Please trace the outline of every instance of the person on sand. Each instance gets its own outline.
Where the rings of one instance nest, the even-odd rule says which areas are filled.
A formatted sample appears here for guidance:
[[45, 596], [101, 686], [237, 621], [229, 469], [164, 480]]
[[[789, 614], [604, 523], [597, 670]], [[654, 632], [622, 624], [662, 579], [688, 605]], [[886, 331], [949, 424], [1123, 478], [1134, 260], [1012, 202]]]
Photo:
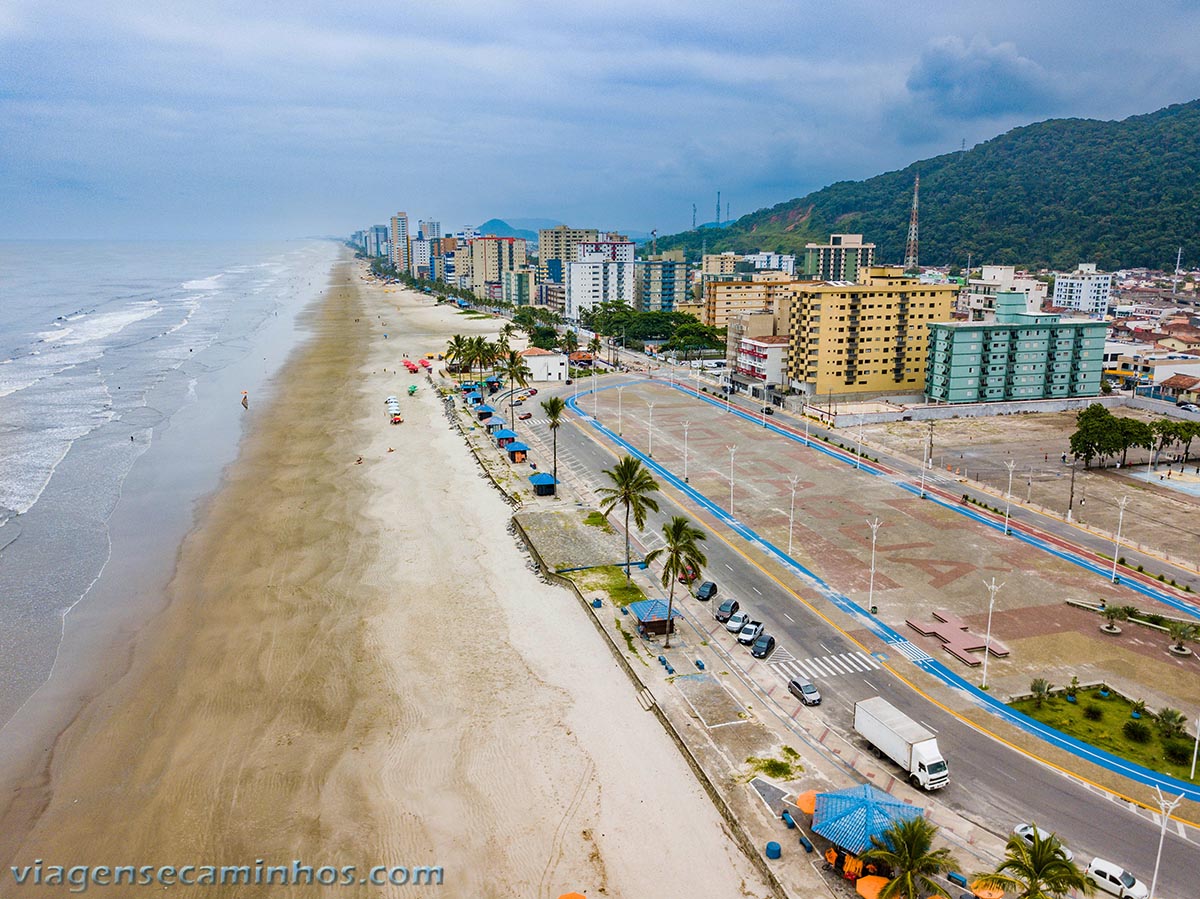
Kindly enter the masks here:
[[356, 462], [356, 464], [362, 464], [363, 460], [363, 456], [358, 456]]

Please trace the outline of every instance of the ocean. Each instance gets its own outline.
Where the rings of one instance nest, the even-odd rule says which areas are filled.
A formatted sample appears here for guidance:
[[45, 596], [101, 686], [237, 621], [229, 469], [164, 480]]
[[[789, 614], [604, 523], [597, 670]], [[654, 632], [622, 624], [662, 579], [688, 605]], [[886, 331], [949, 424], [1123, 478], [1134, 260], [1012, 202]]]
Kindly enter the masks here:
[[73, 627], [89, 629], [101, 641], [137, 630], [139, 614], [159, 604], [180, 543], [194, 522], [198, 501], [218, 487], [221, 471], [235, 457], [238, 441], [289, 352], [302, 336], [297, 314], [324, 291], [333, 262], [345, 252], [336, 242], [315, 240], [265, 243], [215, 243], [0, 242], [0, 731], [62, 665], [61, 650]]

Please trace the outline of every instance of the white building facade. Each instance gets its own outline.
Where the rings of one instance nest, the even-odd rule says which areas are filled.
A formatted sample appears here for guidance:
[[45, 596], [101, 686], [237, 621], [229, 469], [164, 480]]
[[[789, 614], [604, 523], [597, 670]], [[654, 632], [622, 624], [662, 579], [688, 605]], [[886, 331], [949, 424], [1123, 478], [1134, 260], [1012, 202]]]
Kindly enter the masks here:
[[1053, 306], [1076, 310], [1083, 314], [1095, 317], [1103, 317], [1107, 311], [1111, 289], [1112, 274], [1099, 272], [1096, 265], [1081, 263], [1073, 273], [1056, 273], [1053, 297]]
[[741, 256], [741, 261], [751, 264], [757, 269], [764, 270], [775, 270], [784, 272], [789, 275], [795, 276], [796, 259], [795, 255], [786, 255], [768, 252], [761, 252], [753, 254]]
[[631, 254], [628, 261], [613, 261], [605, 251], [588, 254], [578, 253], [582, 258], [566, 265], [565, 292], [565, 318], [572, 322], [578, 322], [583, 312], [605, 302], [621, 302], [634, 308], [636, 303], [635, 264]]
[[567, 379], [568, 361], [567, 355], [535, 347], [531, 347], [519, 352], [531, 371], [531, 382], [542, 382], [563, 381]]
[[1026, 298], [1026, 311], [1031, 314], [1040, 311], [1048, 293], [1048, 285], [1031, 277], [1018, 276], [1013, 266], [983, 266], [980, 278], [969, 278], [966, 287], [959, 295], [956, 309], [961, 313], [968, 314], [971, 321], [992, 321], [995, 317], [995, 298], [998, 293], [1023, 293]]
[[769, 335], [756, 337], [742, 337], [738, 343], [735, 367], [737, 374], [749, 380], [752, 387], [775, 387], [786, 383], [789, 339], [787, 335]]

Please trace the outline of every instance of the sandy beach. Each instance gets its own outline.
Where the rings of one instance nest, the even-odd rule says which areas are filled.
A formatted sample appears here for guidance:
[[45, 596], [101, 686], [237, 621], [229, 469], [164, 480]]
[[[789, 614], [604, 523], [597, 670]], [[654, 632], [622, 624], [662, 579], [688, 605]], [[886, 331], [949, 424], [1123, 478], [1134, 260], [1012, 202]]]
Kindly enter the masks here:
[[[21, 895], [6, 869], [10, 865], [256, 865], [355, 866], [359, 878], [373, 865], [442, 867], [443, 886], [349, 886], [336, 894], [555, 897], [572, 890], [591, 896], [766, 896], [768, 892], [724, 831], [720, 818], [655, 718], [642, 711], [628, 682], [570, 595], [535, 578], [506, 528], [511, 510], [483, 479], [425, 379], [396, 373], [400, 357], [442, 348], [451, 333], [495, 333], [500, 323], [459, 316], [419, 295], [364, 282], [360, 262], [336, 264], [327, 298], [309, 312], [312, 338], [288, 360], [275, 403], [256, 420], [218, 491], [181, 549], [166, 608], [134, 638], [124, 675], [90, 702], [56, 741], [48, 763], [0, 806], [0, 859], [5, 865], [4, 895]], [[312, 896], [320, 886], [192, 887], [193, 896]], [[402, 396], [405, 424], [388, 426], [381, 401], [391, 392]], [[401, 389], [415, 381], [422, 386], [412, 400]], [[133, 889], [109, 887], [110, 895], [135, 895]]]

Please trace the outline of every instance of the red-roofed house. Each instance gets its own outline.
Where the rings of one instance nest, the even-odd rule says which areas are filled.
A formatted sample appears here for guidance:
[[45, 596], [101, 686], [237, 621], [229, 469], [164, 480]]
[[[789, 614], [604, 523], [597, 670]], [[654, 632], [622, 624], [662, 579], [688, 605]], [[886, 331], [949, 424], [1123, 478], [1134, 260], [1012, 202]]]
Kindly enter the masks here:
[[1200, 378], [1184, 374], [1175, 374], [1162, 382], [1159, 386], [1166, 397], [1192, 402], [1196, 402], [1200, 396]]
[[564, 354], [535, 347], [530, 347], [519, 352], [531, 371], [531, 382], [564, 381], [567, 377], [567, 358]]

